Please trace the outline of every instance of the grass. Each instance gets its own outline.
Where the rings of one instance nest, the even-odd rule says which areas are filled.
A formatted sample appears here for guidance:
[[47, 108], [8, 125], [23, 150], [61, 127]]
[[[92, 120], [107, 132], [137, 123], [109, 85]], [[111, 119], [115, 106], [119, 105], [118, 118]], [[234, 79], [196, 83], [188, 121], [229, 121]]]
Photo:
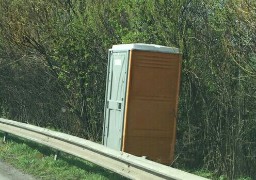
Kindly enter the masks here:
[[[214, 175], [214, 173], [208, 170], [204, 169], [199, 169], [201, 170], [197, 170], [191, 171], [191, 173], [199, 176], [214, 180], [229, 180], [229, 178], [227, 176], [223, 175], [216, 177], [218, 176]], [[252, 178], [248, 177], [241, 177], [239, 178], [234, 179], [236, 180], [252, 180]]]
[[[115, 173], [110, 171], [91, 163], [76, 157], [64, 153], [60, 153], [58, 160], [54, 160], [55, 151], [52, 149], [26, 140], [11, 136], [5, 144], [0, 140], [0, 159], [10, 164], [26, 173], [34, 176], [39, 179], [48, 180], [86, 180], [84, 179], [93, 180], [105, 180], [109, 179], [114, 180], [121, 180], [125, 178]], [[0, 138], [3, 139], [3, 133], [0, 132]]]
[[201, 170], [194, 171], [190, 172], [196, 175], [210, 179], [214, 179], [214, 174], [211, 172], [210, 171], [201, 169]]

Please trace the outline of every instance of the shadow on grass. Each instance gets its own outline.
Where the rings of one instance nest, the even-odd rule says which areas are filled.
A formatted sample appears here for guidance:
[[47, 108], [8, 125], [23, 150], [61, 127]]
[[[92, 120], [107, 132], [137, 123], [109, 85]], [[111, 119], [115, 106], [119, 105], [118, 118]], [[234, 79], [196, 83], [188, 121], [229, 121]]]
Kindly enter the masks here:
[[[60, 158], [69, 164], [77, 167], [87, 171], [88, 172], [97, 174], [101, 174], [103, 176], [112, 180], [113, 180], [128, 179], [120, 175], [103, 168], [97, 165], [91, 163], [89, 164], [83, 160], [79, 158], [74, 158], [69, 155], [67, 156], [61, 156]], [[65, 153], [62, 154], [65, 155]]]

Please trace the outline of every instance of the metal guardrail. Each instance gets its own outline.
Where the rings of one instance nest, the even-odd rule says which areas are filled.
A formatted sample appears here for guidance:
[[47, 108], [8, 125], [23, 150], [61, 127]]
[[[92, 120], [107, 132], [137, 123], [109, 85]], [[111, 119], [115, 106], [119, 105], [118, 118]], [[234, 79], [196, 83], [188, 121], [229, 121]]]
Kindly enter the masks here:
[[126, 153], [114, 150], [106, 147], [100, 144], [95, 143], [78, 137], [54, 131], [36, 126], [5, 119], [0, 118], [0, 130], [6, 133], [8, 133], [33, 141], [50, 147], [55, 149], [81, 158], [89, 161], [119, 174], [125, 177], [132, 179], [139, 179], [146, 180], [151, 179], [155, 180], [159, 179], [182, 180], [206, 180], [206, 178], [201, 177], [176, 169], [139, 157]]

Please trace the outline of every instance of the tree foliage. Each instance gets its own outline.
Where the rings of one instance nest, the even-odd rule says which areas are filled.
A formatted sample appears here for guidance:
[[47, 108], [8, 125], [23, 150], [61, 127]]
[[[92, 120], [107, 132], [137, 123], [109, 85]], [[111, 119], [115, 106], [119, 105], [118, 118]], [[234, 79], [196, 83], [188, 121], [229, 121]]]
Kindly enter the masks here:
[[211, 0], [207, 1], [191, 0], [130, 0], [96, 1], [62, 0], [53, 1], [47, 0], [0, 0], [0, 115], [34, 124], [53, 127], [64, 131], [95, 140], [99, 140], [101, 136], [103, 116], [106, 68], [107, 64], [107, 51], [113, 44], [128, 43], [151, 43], [179, 47], [183, 55], [182, 76], [179, 110], [175, 167], [182, 167], [186, 166], [207, 168], [215, 171], [217, 175], [224, 174], [232, 179], [244, 175], [256, 178], [254, 167], [256, 166], [255, 154], [256, 150], [256, 49], [256, 2], [249, 0]]

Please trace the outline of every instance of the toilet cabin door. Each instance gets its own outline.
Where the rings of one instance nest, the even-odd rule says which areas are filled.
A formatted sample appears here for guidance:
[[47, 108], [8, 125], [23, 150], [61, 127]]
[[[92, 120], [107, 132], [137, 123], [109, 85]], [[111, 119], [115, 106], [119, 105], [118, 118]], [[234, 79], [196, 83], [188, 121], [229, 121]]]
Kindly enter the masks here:
[[123, 130], [125, 97], [126, 92], [128, 59], [128, 51], [120, 52], [111, 52], [110, 50], [108, 69], [107, 90], [106, 94], [105, 111], [105, 118], [104, 141], [104, 145], [113, 149], [117, 150], [121, 150], [122, 138]]

